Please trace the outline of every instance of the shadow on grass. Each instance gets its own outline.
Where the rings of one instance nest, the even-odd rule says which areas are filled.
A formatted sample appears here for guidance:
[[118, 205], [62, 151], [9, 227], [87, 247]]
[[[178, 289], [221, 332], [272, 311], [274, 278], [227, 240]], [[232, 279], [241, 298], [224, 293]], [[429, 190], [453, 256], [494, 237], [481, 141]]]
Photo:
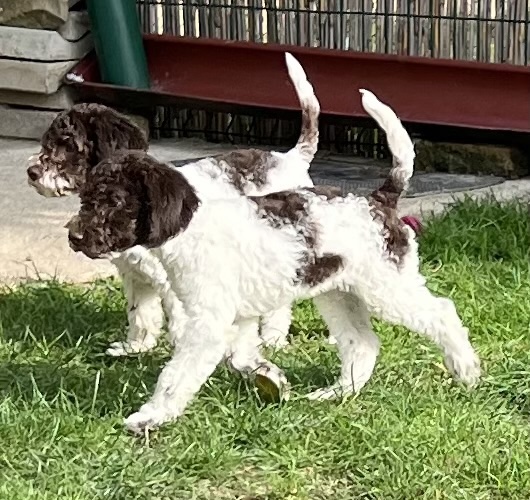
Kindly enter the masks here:
[[[69, 286], [54, 282], [39, 282], [8, 290], [0, 290], [0, 338], [18, 342], [30, 347], [38, 342], [68, 347], [75, 347], [80, 340], [95, 336], [96, 344], [105, 342], [104, 337], [110, 335], [114, 341], [122, 338], [125, 334], [127, 323], [125, 304], [121, 290], [112, 282], [103, 282], [89, 287]], [[105, 345], [94, 345], [94, 351], [100, 351]]]
[[127, 414], [137, 409], [145, 400], [146, 394], [152, 391], [159, 373], [161, 362], [149, 357], [144, 357], [140, 368], [138, 359], [123, 359], [107, 366], [98, 363], [88, 364], [63, 360], [54, 362], [38, 361], [24, 363], [10, 362], [0, 364], [0, 397], [7, 397], [14, 401], [23, 401], [31, 405], [42, 405], [59, 407], [63, 410], [99, 416], [122, 411]]
[[128, 358], [114, 358], [103, 354], [109, 342], [125, 338], [127, 325], [126, 308], [122, 292], [113, 281], [103, 281], [86, 287], [66, 285], [54, 282], [39, 282], [26, 285], [10, 290], [0, 288], [0, 343], [4, 343], [5, 361], [0, 364], [0, 396], [33, 404], [39, 401], [49, 405], [59, 404], [76, 407], [79, 411], [100, 415], [122, 409], [127, 413], [138, 407], [143, 402], [145, 394], [151, 391], [165, 359], [166, 353], [161, 351]]
[[[151, 392], [168, 354], [164, 347], [152, 353], [124, 358], [113, 358], [103, 354], [109, 342], [125, 338], [127, 325], [126, 306], [122, 291], [115, 282], [106, 280], [85, 287], [65, 285], [57, 282], [39, 282], [18, 287], [12, 290], [0, 290], [0, 341], [7, 342], [8, 360], [0, 365], [0, 395], [29, 402], [43, 401], [47, 404], [70, 404], [82, 412], [100, 415], [117, 411], [129, 412], [138, 407]], [[280, 354], [276, 362], [285, 370], [287, 377], [297, 392], [303, 394], [332, 383], [337, 372], [338, 360], [335, 352], [323, 349], [314, 363], [296, 363], [294, 353]], [[216, 390], [236, 391], [240, 381], [238, 375], [230, 374], [228, 379], [215, 381]], [[303, 331], [316, 329], [314, 323], [322, 329], [320, 319], [303, 315]], [[320, 335], [310, 334], [318, 341]], [[302, 314], [306, 310], [301, 306]]]

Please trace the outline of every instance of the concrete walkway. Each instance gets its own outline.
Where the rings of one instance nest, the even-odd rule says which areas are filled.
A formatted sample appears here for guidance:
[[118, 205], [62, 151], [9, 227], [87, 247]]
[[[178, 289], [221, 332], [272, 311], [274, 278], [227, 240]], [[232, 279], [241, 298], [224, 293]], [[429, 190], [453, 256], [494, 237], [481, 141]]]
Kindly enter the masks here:
[[[76, 254], [69, 249], [65, 224], [78, 209], [78, 197], [51, 199], [43, 198], [27, 185], [24, 165], [28, 157], [39, 150], [38, 142], [0, 139], [0, 282], [11, 283], [26, 279], [55, 277], [63, 281], [82, 282], [114, 274], [116, 270], [107, 262], [92, 261], [80, 254]], [[161, 161], [166, 161], [200, 157], [230, 149], [230, 146], [211, 144], [195, 140], [184, 140], [176, 142], [172, 140], [153, 143], [150, 152]], [[403, 214], [425, 216], [445, 210], [456, 199], [464, 194], [428, 196], [401, 200], [400, 209]], [[517, 198], [530, 200], [530, 179], [507, 182], [492, 188], [472, 191], [471, 196], [479, 198], [492, 193], [500, 200]]]

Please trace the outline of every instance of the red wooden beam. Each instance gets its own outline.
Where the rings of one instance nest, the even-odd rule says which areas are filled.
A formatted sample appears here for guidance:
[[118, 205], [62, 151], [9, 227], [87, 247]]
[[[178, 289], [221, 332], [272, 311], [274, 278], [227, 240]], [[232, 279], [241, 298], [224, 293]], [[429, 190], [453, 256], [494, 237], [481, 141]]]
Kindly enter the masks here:
[[95, 57], [92, 53], [73, 70], [84, 77], [85, 83], [78, 85], [84, 97], [94, 97], [130, 105], [174, 104], [226, 111], [299, 111], [299, 106], [285, 69], [284, 52], [289, 51], [297, 57], [304, 67], [321, 103], [322, 115], [334, 118], [366, 118], [358, 93], [358, 88], [367, 88], [393, 107], [405, 123], [530, 133], [530, 67], [354, 52], [336, 50], [182, 37], [146, 35], [145, 44], [153, 88], [148, 91], [128, 89], [100, 83]]

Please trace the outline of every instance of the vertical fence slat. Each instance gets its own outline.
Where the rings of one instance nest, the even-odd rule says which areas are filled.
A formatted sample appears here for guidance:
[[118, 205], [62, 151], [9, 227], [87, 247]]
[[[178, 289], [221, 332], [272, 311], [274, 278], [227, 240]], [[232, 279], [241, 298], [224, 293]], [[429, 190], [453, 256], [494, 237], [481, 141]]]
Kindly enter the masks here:
[[[152, 33], [160, 32], [174, 35], [251, 41], [259, 43], [279, 43], [349, 50], [485, 61], [528, 65], [530, 56], [530, 0], [136, 0], [143, 30]], [[178, 129], [180, 136], [206, 135], [209, 140], [229, 140], [233, 142], [260, 142], [277, 143], [291, 139], [298, 133], [293, 123], [283, 120], [271, 120], [171, 108], [160, 108], [155, 123], [162, 128], [154, 134], [164, 133], [164, 129]], [[361, 130], [351, 127], [324, 125], [321, 132], [321, 143], [339, 151], [347, 141], [347, 151], [372, 156], [382, 154], [377, 130]]]

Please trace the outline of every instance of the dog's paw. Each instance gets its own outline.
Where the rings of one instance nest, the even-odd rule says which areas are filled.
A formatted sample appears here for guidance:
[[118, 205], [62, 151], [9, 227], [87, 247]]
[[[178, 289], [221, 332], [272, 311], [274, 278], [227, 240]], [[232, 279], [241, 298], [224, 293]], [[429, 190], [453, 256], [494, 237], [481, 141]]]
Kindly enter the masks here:
[[344, 386], [338, 383], [331, 386], [319, 389], [314, 391], [310, 393], [306, 396], [309, 400], [318, 401], [324, 401], [338, 399], [342, 398], [348, 395], [353, 393], [353, 386]]
[[318, 389], [308, 394], [307, 397], [309, 400], [318, 401], [324, 401], [328, 400], [337, 399], [342, 396], [342, 389], [338, 386], [330, 386], [332, 387]]
[[447, 356], [444, 361], [447, 368], [454, 376], [458, 380], [471, 387], [477, 386], [481, 376], [481, 372], [480, 361], [476, 353], [472, 350], [462, 353], [457, 354], [459, 355]]
[[155, 347], [156, 342], [152, 342], [128, 341], [123, 342], [114, 342], [110, 344], [106, 351], [106, 354], [115, 357], [126, 356], [140, 353], [149, 351]]
[[163, 421], [159, 417], [155, 411], [147, 409], [143, 407], [139, 411], [132, 414], [125, 419], [124, 424], [127, 429], [131, 432], [135, 434], [143, 434], [147, 430], [151, 430], [159, 426]]

